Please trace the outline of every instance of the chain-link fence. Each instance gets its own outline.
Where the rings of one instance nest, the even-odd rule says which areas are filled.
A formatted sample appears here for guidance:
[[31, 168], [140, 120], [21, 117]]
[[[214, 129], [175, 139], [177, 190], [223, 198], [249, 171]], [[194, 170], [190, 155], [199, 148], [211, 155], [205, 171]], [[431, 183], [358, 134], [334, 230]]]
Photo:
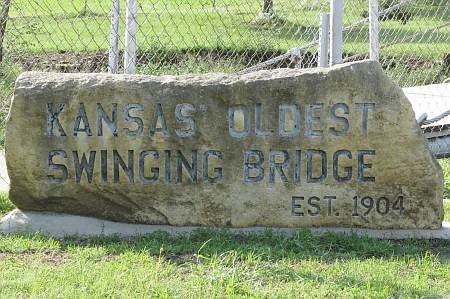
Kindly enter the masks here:
[[[294, 67], [317, 67], [317, 56], [320, 16], [330, 11], [330, 0], [137, 0], [137, 28], [136, 39], [137, 47], [136, 72], [143, 74], [170, 74], [220, 72], [235, 72], [263, 68]], [[106, 72], [108, 68], [108, 52], [110, 47], [113, 0], [0, 0], [0, 48], [3, 54], [0, 68], [1, 132], [3, 127], [15, 78], [21, 72], [27, 70], [38, 70], [64, 72]], [[450, 76], [450, 0], [380, 0], [380, 61], [387, 73], [403, 87], [441, 83]], [[345, 0], [344, 15], [344, 62], [368, 58], [369, 46], [369, 29], [368, 20], [369, 0]], [[119, 73], [124, 71], [123, 59], [125, 44], [126, 16], [126, 0], [116, 0], [119, 5], [118, 14]], [[448, 122], [439, 123], [437, 131], [444, 132], [448, 129]], [[448, 87], [443, 89], [443, 96], [450, 93]], [[430, 101], [423, 105], [434, 105]], [[412, 92], [421, 94], [423, 90]]]
[[[329, 11], [329, 0], [152, 0], [148, 1], [138, 0], [137, 33], [138, 56], [137, 61], [137, 72], [148, 74], [172, 74], [215, 71], [236, 72], [286, 53], [287, 49], [307, 46], [301, 56], [294, 59], [285, 59], [267, 67], [284, 67], [288, 66], [313, 67], [317, 65], [317, 43], [320, 14]], [[69, 72], [107, 72], [110, 36], [112, 0], [82, 0], [70, 1], [48, 0], [1, 0], [10, 6], [4, 41], [4, 68], [11, 66], [10, 72], [33, 69]], [[411, 86], [442, 82], [448, 76], [450, 23], [449, 0], [380, 0], [381, 12], [395, 6], [399, 7], [381, 15], [381, 61], [386, 69], [401, 86]], [[345, 5], [345, 57], [350, 60], [367, 58], [369, 36], [368, 29], [368, 0], [346, 0]], [[126, 7], [124, 1], [120, 1], [119, 44], [123, 55]]]

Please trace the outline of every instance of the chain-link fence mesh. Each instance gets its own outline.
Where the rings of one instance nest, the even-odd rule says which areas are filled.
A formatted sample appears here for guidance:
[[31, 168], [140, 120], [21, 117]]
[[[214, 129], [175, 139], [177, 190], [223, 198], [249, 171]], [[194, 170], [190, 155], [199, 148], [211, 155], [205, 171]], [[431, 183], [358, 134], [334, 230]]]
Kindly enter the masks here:
[[[329, 0], [189, 0], [138, 0], [137, 33], [138, 53], [137, 64], [139, 73], [159, 74], [222, 71], [235, 72], [286, 53], [288, 49], [308, 45], [317, 40], [319, 28], [320, 14], [329, 11]], [[74, 72], [102, 72], [107, 70], [111, 6], [112, 0], [86, 0], [68, 1], [46, 0], [11, 0], [4, 47], [5, 65], [9, 62], [18, 68]], [[380, 11], [396, 5], [400, 7], [381, 16], [381, 60], [384, 66], [402, 86], [410, 86], [441, 82], [448, 75], [449, 27], [449, 0], [380, 0]], [[345, 5], [345, 56], [350, 60], [367, 58], [369, 36], [368, 31], [368, 22], [360, 22], [368, 17], [368, 0], [346, 0]], [[303, 54], [300, 59], [282, 61], [268, 67], [286, 67], [296, 63], [303, 67], [314, 67], [317, 63], [317, 46], [313, 43]], [[120, 48], [124, 49], [125, 11], [125, 0], [120, 2]], [[271, 9], [264, 13], [264, 5], [271, 1]]]
[[[250, 68], [307, 67], [317, 67], [317, 41], [319, 33], [320, 15], [330, 11], [330, 0], [138, 0], [137, 26], [137, 73], [153, 75], [216, 72], [239, 72]], [[0, 64], [0, 143], [3, 143], [3, 128], [15, 79], [20, 72], [27, 70], [38, 70], [64, 72], [106, 72], [108, 68], [108, 51], [110, 39], [112, 0], [0, 0], [0, 44], [3, 39], [3, 58]], [[441, 83], [450, 76], [450, 0], [380, 0], [380, 61], [387, 73], [403, 87]], [[344, 17], [344, 60], [351, 61], [368, 58], [369, 40], [368, 9], [370, 0], [345, 0]], [[126, 0], [119, 0], [119, 72], [123, 72], [123, 62], [126, 16]], [[435, 117], [437, 112], [443, 113], [450, 108], [448, 104], [436, 111], [433, 102], [423, 101], [425, 110], [433, 110], [428, 119]], [[449, 122], [448, 118], [432, 129], [445, 135]], [[440, 88], [441, 98], [448, 97], [450, 87]], [[422, 89], [409, 91], [413, 94], [431, 93]], [[301, 52], [288, 50], [301, 47]]]

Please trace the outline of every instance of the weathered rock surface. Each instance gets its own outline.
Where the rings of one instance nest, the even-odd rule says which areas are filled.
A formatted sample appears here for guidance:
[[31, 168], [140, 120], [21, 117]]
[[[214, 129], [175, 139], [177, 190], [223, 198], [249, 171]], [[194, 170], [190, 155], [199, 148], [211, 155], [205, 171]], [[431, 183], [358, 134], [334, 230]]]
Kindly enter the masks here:
[[441, 169], [430, 153], [417, 125], [410, 105], [399, 87], [386, 76], [377, 62], [366, 61], [338, 66], [328, 69], [262, 71], [242, 76], [219, 74], [159, 77], [95, 74], [24, 73], [18, 78], [6, 131], [6, 160], [11, 181], [10, 198], [22, 210], [57, 212], [102, 218], [121, 222], [183, 226], [270, 227], [304, 227], [323, 226], [377, 228], [440, 228], [443, 218]]

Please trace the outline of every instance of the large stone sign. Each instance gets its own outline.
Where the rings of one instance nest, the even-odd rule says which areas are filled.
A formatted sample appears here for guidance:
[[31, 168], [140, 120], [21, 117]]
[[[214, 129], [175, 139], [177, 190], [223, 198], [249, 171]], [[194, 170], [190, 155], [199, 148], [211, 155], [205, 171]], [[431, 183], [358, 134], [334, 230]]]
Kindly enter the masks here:
[[443, 219], [441, 170], [431, 154], [415, 120], [411, 106], [398, 86], [385, 75], [377, 62], [365, 61], [324, 69], [299, 70], [285, 69], [258, 72], [242, 76], [219, 74], [156, 77], [98, 74], [23, 73], [17, 81], [6, 133], [6, 155], [11, 184], [10, 199], [22, 210], [57, 212], [94, 217], [129, 223], [232, 227], [306, 227], [323, 226], [377, 228], [440, 228]]

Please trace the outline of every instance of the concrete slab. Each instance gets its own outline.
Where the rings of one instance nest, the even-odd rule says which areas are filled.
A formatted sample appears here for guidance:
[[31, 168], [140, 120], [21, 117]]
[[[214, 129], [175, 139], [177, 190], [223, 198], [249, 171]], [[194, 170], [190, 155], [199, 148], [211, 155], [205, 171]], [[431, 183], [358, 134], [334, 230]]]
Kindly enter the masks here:
[[[200, 227], [178, 227], [163, 225], [142, 225], [119, 223], [93, 218], [62, 214], [35, 212], [27, 212], [16, 209], [0, 220], [0, 233], [6, 234], [17, 233], [34, 233], [39, 232], [43, 234], [58, 238], [69, 236], [91, 237], [98, 236], [106, 236], [117, 235], [123, 237], [137, 236], [147, 234], [158, 231], [163, 231], [173, 234], [182, 234], [191, 232]], [[413, 229], [401, 230], [397, 229], [393, 230], [381, 230], [349, 228], [311, 228], [312, 233], [316, 235], [322, 235], [330, 232], [345, 235], [355, 234], [359, 236], [367, 236], [380, 239], [450, 239], [450, 223], [444, 221], [442, 229], [436, 230], [427, 230]], [[226, 229], [231, 232], [262, 232], [268, 229], [263, 227], [253, 227], [251, 228], [244, 228]], [[270, 228], [273, 232], [291, 235], [296, 233], [299, 229], [281, 228]]]

